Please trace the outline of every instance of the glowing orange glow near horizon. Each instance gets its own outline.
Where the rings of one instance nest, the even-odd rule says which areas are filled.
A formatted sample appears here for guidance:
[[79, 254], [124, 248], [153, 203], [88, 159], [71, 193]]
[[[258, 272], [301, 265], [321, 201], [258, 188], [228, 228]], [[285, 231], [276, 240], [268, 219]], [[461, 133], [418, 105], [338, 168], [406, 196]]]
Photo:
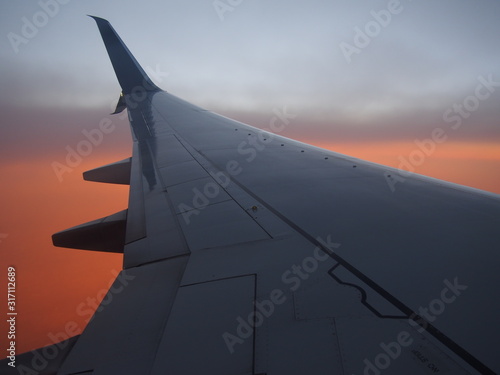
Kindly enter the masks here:
[[413, 142], [390, 141], [386, 142], [315, 143], [317, 146], [361, 159], [367, 160], [384, 165], [407, 170], [409, 165], [413, 168], [412, 172], [487, 191], [500, 194], [500, 142], [454, 142], [450, 141], [437, 145], [434, 151], [424, 157], [421, 163], [412, 164], [410, 156], [415, 151], [420, 152], [419, 148]]
[[[127, 207], [128, 199], [128, 187], [87, 182], [82, 180], [81, 174], [85, 169], [112, 162], [121, 159], [111, 156], [105, 159], [86, 162], [69, 174], [65, 174], [62, 183], [58, 180], [50, 165], [53, 159], [2, 165], [3, 182], [0, 192], [4, 198], [3, 213], [0, 223], [0, 231], [8, 236], [0, 244], [3, 253], [8, 255], [2, 257], [0, 274], [7, 283], [6, 268], [15, 265], [17, 286], [16, 291], [17, 325], [16, 350], [18, 354], [59, 341], [82, 331], [90, 317], [89, 309], [93, 311], [122, 267], [122, 255], [65, 249], [52, 246], [51, 235], [58, 231], [117, 212]], [[2, 337], [7, 337], [5, 321], [0, 327]]]
[[[122, 255], [57, 248], [52, 246], [50, 236], [55, 232], [126, 209], [128, 197], [128, 187], [82, 181], [81, 174], [84, 170], [125, 158], [128, 155], [108, 155], [99, 159], [89, 157], [82, 165], [70, 174], [65, 175], [63, 182], [59, 182], [50, 165], [51, 158], [1, 165], [3, 182], [0, 188], [0, 194], [5, 198], [0, 225], [0, 232], [8, 235], [0, 245], [2, 253], [0, 276], [6, 285], [6, 267], [12, 265], [17, 268], [17, 303], [18, 317], [16, 349], [19, 353], [50, 344], [83, 330], [90, 316], [89, 312], [94, 310], [122, 265]], [[474, 143], [448, 142], [438, 146], [433, 154], [426, 158], [422, 165], [415, 167], [415, 172], [490, 191], [500, 194], [500, 144], [492, 142]], [[398, 156], [407, 157], [417, 147], [409, 142], [324, 143], [312, 142], [318, 146], [356, 157], [391, 166], [398, 167], [399, 161]], [[0, 326], [2, 337], [6, 337], [6, 322]]]

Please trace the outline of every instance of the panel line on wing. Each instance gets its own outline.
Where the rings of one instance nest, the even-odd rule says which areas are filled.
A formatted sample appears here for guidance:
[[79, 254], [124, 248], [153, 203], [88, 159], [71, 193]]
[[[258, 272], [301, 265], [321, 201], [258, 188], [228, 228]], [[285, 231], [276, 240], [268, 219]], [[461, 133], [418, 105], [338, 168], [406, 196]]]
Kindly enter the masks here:
[[[318, 240], [312, 236], [299, 226], [293, 222], [276, 209], [263, 200], [242, 184], [234, 177], [233, 182], [248, 194], [258, 201], [282, 221], [300, 234], [312, 244], [318, 247], [358, 278], [406, 315], [406, 318], [412, 320], [423, 328], [435, 338], [474, 368], [484, 374], [492, 374], [495, 373], [456, 342], [424, 319], [409, 307], [363, 273], [336, 253], [328, 249]], [[217, 167], [207, 156], [204, 156], [208, 162], [212, 162]]]
[[240, 199], [236, 198], [234, 191], [235, 187], [233, 183], [233, 178], [227, 173], [223, 172], [223, 170], [215, 167], [208, 159], [195, 149], [179, 135], [175, 135], [179, 141], [200, 165], [205, 170], [207, 174], [212, 176], [216, 175], [223, 176], [228, 180], [224, 187], [219, 182], [219, 185], [224, 192], [224, 194], [227, 194], [241, 209], [244, 212], [268, 235], [270, 239], [273, 238], [273, 234], [271, 233], [270, 229], [265, 227], [262, 222], [258, 221], [250, 212], [252, 207], [256, 207], [255, 204], [249, 205], [248, 207], [244, 207]]

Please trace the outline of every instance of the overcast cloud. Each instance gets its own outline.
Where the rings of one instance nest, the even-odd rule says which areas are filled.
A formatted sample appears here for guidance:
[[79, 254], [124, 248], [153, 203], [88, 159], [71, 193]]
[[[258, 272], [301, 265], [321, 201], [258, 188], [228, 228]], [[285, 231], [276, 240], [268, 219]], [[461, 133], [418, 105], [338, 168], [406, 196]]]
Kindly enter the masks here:
[[[30, 129], [39, 138], [40, 127], [50, 112], [66, 116], [69, 134], [77, 134], [80, 128], [95, 126], [90, 119], [106, 116], [118, 95], [120, 90], [94, 22], [86, 14], [98, 15], [110, 21], [142, 65], [149, 71], [157, 71], [153, 76], [162, 88], [194, 103], [259, 126], [272, 116], [272, 109], [286, 107], [298, 116], [286, 135], [353, 140], [390, 139], [411, 139], [425, 136], [436, 126], [451, 126], [442, 119], [445, 112], [475, 93], [479, 77], [500, 83], [500, 51], [497, 47], [500, 34], [500, 3], [494, 0], [348, 1], [317, 0], [313, 1], [258, 0], [235, 2], [206, 0], [138, 1], [103, 2], [97, 1], [42, 0], [2, 2], [0, 15], [1, 54], [0, 95], [2, 116], [0, 145], [4, 151], [29, 140]], [[456, 139], [500, 140], [500, 84], [469, 115], [455, 134]], [[49, 137], [59, 144], [64, 132], [60, 117], [58, 126], [44, 125]], [[26, 37], [26, 21], [44, 23], [40, 12], [48, 14], [46, 24], [36, 28], [36, 36]], [[357, 28], [373, 35], [362, 49], [356, 42]], [[346, 56], [345, 45], [358, 48], [357, 52]], [[374, 12], [380, 15], [378, 22]]]

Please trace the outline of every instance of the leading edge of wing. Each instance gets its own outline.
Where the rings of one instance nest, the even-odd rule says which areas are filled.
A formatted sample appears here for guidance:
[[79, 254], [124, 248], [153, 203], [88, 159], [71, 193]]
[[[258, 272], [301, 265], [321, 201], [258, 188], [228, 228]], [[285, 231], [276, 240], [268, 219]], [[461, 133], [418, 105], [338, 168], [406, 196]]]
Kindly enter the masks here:
[[97, 24], [104, 43], [115, 72], [124, 94], [130, 94], [136, 90], [157, 91], [162, 91], [151, 80], [137, 61], [133, 55], [107, 20], [94, 16], [88, 15], [93, 18]]

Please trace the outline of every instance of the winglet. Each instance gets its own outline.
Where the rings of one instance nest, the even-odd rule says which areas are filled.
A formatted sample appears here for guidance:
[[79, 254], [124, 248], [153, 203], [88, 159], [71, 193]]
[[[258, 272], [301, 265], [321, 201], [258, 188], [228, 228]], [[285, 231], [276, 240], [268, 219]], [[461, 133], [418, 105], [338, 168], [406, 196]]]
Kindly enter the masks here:
[[96, 21], [100, 32], [115, 72], [124, 94], [129, 94], [134, 90], [159, 91], [160, 89], [153, 83], [116, 32], [107, 20], [97, 17], [88, 15]]

